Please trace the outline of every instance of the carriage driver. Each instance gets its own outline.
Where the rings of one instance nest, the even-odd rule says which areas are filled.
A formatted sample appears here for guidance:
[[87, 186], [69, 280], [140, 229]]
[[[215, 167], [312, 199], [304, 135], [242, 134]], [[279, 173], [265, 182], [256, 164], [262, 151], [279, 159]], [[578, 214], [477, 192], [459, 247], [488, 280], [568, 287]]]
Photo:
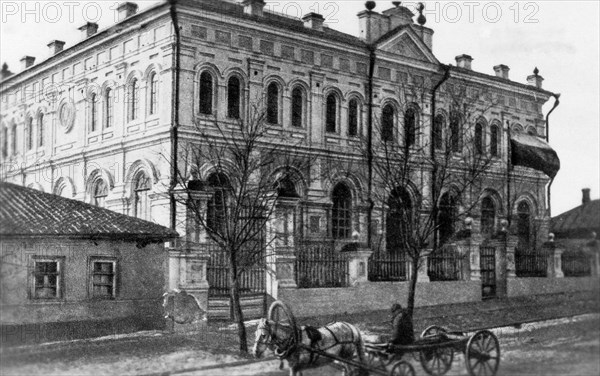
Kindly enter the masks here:
[[392, 318], [392, 336], [390, 340], [390, 344], [397, 345], [407, 345], [413, 343], [414, 339], [414, 336], [412, 320], [408, 313], [399, 303], [394, 303], [391, 308]]

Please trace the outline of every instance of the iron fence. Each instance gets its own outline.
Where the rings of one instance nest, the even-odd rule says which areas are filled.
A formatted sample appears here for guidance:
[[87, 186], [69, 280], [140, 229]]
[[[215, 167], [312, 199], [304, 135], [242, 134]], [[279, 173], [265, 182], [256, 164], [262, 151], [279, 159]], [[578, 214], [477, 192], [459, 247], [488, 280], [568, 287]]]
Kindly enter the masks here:
[[515, 249], [515, 271], [517, 277], [547, 277], [547, 254], [541, 250], [534, 249], [530, 250], [523, 250]]
[[368, 260], [368, 277], [369, 281], [407, 281], [407, 260], [406, 253], [402, 251], [390, 253], [383, 251], [375, 251]]
[[576, 251], [568, 251], [563, 253], [561, 257], [562, 265], [562, 269], [565, 277], [576, 277], [591, 276], [591, 257], [583, 251], [578, 250]]
[[[206, 245], [208, 251], [210, 256], [207, 266], [207, 278], [209, 285], [209, 296], [229, 296], [231, 287], [230, 278], [231, 269], [229, 258], [229, 254], [218, 247], [214, 245]], [[242, 271], [238, 277], [240, 292], [243, 295], [264, 293], [266, 289], [266, 273], [264, 263], [259, 263]]]
[[296, 248], [295, 274], [296, 282], [299, 288], [347, 287], [349, 284], [349, 267], [347, 257], [342, 253], [335, 251], [333, 242], [325, 241], [321, 242], [304, 242], [299, 244]]
[[455, 246], [449, 245], [441, 247], [428, 256], [428, 274], [430, 281], [457, 281], [463, 279], [463, 258]]

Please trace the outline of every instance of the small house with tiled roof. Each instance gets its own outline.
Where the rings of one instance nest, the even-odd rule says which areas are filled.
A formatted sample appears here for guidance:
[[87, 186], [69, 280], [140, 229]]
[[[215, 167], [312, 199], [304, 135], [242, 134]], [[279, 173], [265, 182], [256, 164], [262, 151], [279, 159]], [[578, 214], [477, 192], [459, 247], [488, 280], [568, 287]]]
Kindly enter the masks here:
[[592, 275], [597, 275], [600, 268], [599, 262], [600, 216], [600, 199], [590, 200], [590, 189], [585, 187], [582, 191], [582, 204], [551, 219], [551, 230], [555, 237], [557, 244], [565, 250], [562, 256], [563, 271], [568, 275], [573, 275], [577, 276], [594, 274]]
[[163, 327], [161, 299], [167, 284], [166, 272], [167, 254], [164, 248], [164, 242], [177, 237], [177, 233], [162, 226], [74, 200], [7, 183], [0, 183], [0, 293], [1, 298], [0, 313], [3, 345], [10, 344], [82, 337]]

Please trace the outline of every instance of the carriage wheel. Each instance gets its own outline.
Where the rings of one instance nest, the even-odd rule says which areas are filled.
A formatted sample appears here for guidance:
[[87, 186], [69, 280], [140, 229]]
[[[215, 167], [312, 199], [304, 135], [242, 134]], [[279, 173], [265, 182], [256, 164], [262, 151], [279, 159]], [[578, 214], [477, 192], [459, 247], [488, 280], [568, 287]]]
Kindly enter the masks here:
[[426, 338], [426, 337], [435, 335], [440, 334], [446, 334], [447, 330], [442, 327], [436, 325], [432, 325], [428, 327], [421, 333], [421, 338]]
[[268, 312], [268, 320], [273, 321], [277, 327], [289, 328], [294, 340], [294, 343], [298, 343], [298, 333], [295, 318], [290, 308], [284, 303], [282, 301], [276, 300], [270, 306]]
[[411, 364], [405, 361], [401, 360], [394, 364], [394, 365], [389, 374], [391, 376], [416, 376], [415, 371]]
[[[429, 375], [436, 376], [441, 376], [448, 372], [451, 367], [454, 356], [454, 351], [452, 347], [441, 347], [437, 348], [432, 348], [421, 350], [419, 353], [419, 359], [423, 368]], [[428, 327], [421, 333], [421, 339], [441, 334], [446, 334], [447, 330], [439, 326], [433, 325]]]
[[475, 333], [467, 342], [465, 357], [466, 367], [470, 376], [494, 376], [498, 370], [500, 359], [500, 349], [497, 337], [491, 332], [487, 330], [482, 330]]

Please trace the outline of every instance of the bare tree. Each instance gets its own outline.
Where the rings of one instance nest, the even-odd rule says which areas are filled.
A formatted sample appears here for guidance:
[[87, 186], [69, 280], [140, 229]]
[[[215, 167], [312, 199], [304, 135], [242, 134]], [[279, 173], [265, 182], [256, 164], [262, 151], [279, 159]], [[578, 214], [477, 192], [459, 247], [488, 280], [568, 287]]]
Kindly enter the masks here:
[[[409, 292], [406, 307], [411, 318], [414, 310], [418, 272], [426, 256], [435, 255], [444, 245], [460, 235], [455, 223], [467, 216], [478, 202], [486, 175], [495, 162], [487, 151], [483, 126], [480, 130], [476, 124], [479, 118], [495, 104], [487, 92], [467, 91], [465, 82], [453, 80], [451, 84], [445, 84], [444, 109], [448, 116], [431, 119], [417, 119], [418, 107], [413, 113], [409, 104], [404, 106], [403, 134], [396, 134], [396, 115], [384, 106], [380, 118], [373, 122], [373, 135], [380, 135], [380, 142], [374, 142], [371, 150], [374, 188], [372, 198], [375, 207], [381, 208], [382, 213], [387, 213], [388, 220], [394, 219], [394, 241], [400, 252], [405, 252], [412, 271], [409, 276]], [[419, 107], [423, 108], [425, 95], [411, 95]], [[367, 155], [368, 140], [364, 140], [363, 147]], [[423, 86], [416, 90], [412, 86], [411, 91], [423, 92]]]
[[[268, 255], [267, 250], [280, 234], [266, 235], [269, 222], [274, 219], [277, 199], [281, 195], [286, 195], [290, 182], [287, 175], [290, 169], [305, 169], [308, 165], [308, 157], [301, 156], [296, 144], [275, 135], [280, 129], [267, 123], [261, 106], [254, 105], [249, 112], [248, 119], [225, 123], [214, 120], [195, 125], [194, 141], [189, 141], [180, 146], [177, 191], [186, 193], [176, 195], [178, 201], [187, 208], [187, 245], [205, 246], [209, 243], [223, 252], [227, 259], [223, 261], [229, 272], [229, 289], [235, 320], [237, 324], [240, 350], [247, 352], [247, 338], [240, 299], [241, 275], [257, 265], [263, 265]], [[202, 180], [202, 168], [210, 171], [209, 177]], [[205, 244], [196, 230], [206, 234]]]

